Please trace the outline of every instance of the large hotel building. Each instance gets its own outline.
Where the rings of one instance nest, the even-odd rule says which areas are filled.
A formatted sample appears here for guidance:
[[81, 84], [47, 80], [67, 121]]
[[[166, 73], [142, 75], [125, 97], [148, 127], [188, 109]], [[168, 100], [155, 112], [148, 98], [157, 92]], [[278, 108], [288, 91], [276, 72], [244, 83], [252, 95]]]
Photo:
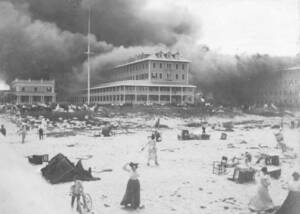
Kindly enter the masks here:
[[254, 89], [254, 95], [251, 102], [262, 105], [267, 104], [274, 104], [278, 106], [293, 107], [300, 107], [300, 67], [292, 67], [274, 73], [273, 75], [264, 80], [264, 84], [261, 86]]
[[[189, 67], [190, 61], [182, 58], [179, 53], [163, 52], [159, 52], [154, 54], [141, 54], [129, 61], [129, 62], [115, 67], [109, 71], [109, 82], [100, 84], [90, 88], [90, 103], [107, 104], [117, 104], [115, 105], [128, 104], [179, 104], [194, 103], [194, 94], [196, 86], [189, 84]], [[82, 90], [79, 94], [72, 98], [72, 102], [77, 103], [83, 103], [87, 102], [87, 90]]]

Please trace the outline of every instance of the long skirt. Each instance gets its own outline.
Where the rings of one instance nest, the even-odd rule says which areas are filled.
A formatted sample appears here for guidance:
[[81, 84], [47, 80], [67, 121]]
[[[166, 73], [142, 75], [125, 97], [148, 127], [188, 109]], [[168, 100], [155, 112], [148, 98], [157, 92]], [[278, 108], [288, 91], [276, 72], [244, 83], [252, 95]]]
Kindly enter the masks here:
[[129, 179], [126, 190], [125, 194], [121, 203], [121, 205], [128, 206], [135, 209], [139, 207], [140, 203], [140, 184], [138, 179], [134, 180], [133, 179]]
[[269, 210], [274, 208], [274, 205], [271, 198], [269, 194], [268, 188], [261, 186], [260, 187], [256, 195], [250, 200], [249, 204], [249, 208], [254, 211], [264, 211]]

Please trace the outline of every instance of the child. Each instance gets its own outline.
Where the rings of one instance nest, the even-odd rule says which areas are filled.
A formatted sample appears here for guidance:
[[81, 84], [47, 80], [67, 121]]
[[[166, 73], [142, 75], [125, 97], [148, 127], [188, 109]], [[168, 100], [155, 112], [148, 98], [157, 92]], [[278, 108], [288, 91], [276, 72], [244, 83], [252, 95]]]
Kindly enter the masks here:
[[[74, 183], [71, 187], [70, 196], [71, 194], [71, 205], [72, 209], [74, 206], [74, 202], [76, 198], [77, 207], [77, 211], [78, 210], [80, 206], [79, 207], [80, 203], [80, 198], [83, 194], [84, 190], [83, 189], [82, 183], [78, 180], [77, 179], [76, 175], [74, 178]], [[83, 198], [84, 200], [84, 197]]]

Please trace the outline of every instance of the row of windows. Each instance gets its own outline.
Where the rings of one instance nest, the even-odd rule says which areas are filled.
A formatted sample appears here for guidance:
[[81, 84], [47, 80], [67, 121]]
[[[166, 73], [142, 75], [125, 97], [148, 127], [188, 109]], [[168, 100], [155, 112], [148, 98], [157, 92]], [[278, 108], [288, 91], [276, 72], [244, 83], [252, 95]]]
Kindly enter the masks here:
[[[25, 91], [30, 92], [34, 91], [35, 92], [41, 92], [45, 91], [40, 89], [42, 88], [34, 87], [21, 87], [20, 91], [25, 92]], [[46, 92], [52, 92], [52, 87], [46, 87]], [[43, 88], [44, 90], [44, 87]]]
[[[118, 70], [122, 72], [129, 71], [135, 71], [143, 69], [147, 69], [148, 67], [148, 63], [139, 63], [135, 64], [129, 65], [122, 67], [118, 68]], [[161, 69], [166, 68], [170, 69], [174, 66], [174, 67], [176, 70], [180, 69], [185, 70], [185, 64], [181, 64], [181, 67], [180, 64], [173, 64], [173, 66], [172, 67], [172, 63], [171, 63], [153, 62], [152, 65], [153, 68], [156, 68], [156, 66]]]
[[[152, 73], [151, 76], [152, 79], [163, 79], [163, 74], [161, 73], [157, 74], [159, 73]], [[171, 73], [167, 73], [166, 75], [166, 79], [168, 80], [172, 80], [172, 76]], [[175, 74], [175, 79], [178, 80], [179, 80], [179, 74]], [[181, 80], [185, 80], [185, 76], [183, 73], [181, 76]]]
[[[172, 64], [170, 63], [164, 64], [166, 63], [159, 63], [156, 64], [155, 62], [153, 62], [152, 67], [155, 68], [156, 68], [156, 65], [158, 64], [159, 68], [162, 69], [164, 68], [162, 67], [165, 67], [169, 69], [173, 68], [172, 67]], [[178, 70], [179, 68], [179, 64], [175, 64], [175, 69]], [[184, 70], [185, 68], [185, 64], [181, 64], [181, 69]]]

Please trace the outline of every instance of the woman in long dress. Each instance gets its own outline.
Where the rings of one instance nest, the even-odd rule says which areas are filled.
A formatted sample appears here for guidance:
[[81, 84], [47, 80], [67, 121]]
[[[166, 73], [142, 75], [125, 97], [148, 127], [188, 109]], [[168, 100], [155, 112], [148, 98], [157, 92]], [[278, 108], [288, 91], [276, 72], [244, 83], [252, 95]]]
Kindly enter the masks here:
[[262, 174], [259, 183], [259, 185], [258, 190], [255, 196], [250, 200], [249, 204], [249, 208], [250, 210], [259, 212], [262, 211], [266, 211], [274, 209], [274, 205], [272, 200], [269, 194], [269, 190], [268, 188], [270, 185], [271, 184], [269, 175], [268, 174], [266, 166], [261, 169], [261, 172]]
[[126, 163], [123, 167], [124, 170], [130, 173], [130, 177], [128, 181], [126, 191], [122, 201], [121, 200], [121, 205], [125, 206], [127, 208], [131, 208], [136, 209], [140, 207], [140, 183], [138, 179], [139, 175], [137, 171], [138, 165], [137, 163], [131, 163], [133, 162], [129, 163]]

